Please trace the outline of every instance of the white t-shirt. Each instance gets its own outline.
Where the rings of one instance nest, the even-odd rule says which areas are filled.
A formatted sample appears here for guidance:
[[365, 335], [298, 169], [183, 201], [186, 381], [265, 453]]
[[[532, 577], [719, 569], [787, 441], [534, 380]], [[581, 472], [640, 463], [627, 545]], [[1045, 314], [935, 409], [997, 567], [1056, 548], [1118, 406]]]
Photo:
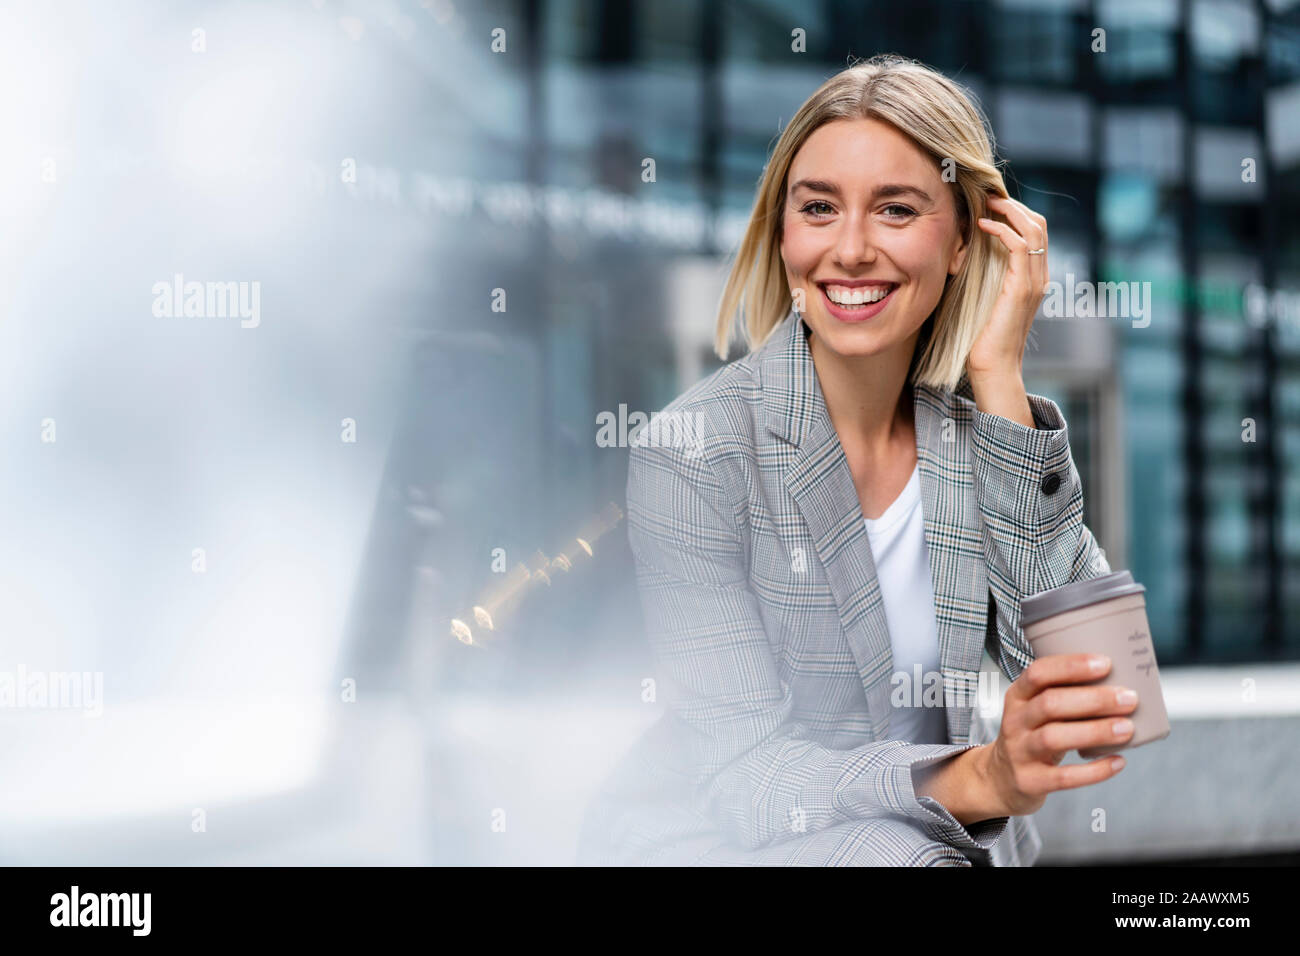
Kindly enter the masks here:
[[[932, 582], [924, 533], [919, 471], [916, 467], [899, 497], [877, 519], [865, 519], [891, 640], [895, 674], [906, 673], [907, 681], [901, 685], [909, 702], [926, 700], [926, 688], [936, 680], [930, 676], [941, 670]], [[916, 743], [949, 743], [944, 706], [893, 707], [889, 737]], [[890, 682], [891, 699], [900, 692], [896, 683]], [[938, 683], [939, 704], [943, 702], [942, 684]]]

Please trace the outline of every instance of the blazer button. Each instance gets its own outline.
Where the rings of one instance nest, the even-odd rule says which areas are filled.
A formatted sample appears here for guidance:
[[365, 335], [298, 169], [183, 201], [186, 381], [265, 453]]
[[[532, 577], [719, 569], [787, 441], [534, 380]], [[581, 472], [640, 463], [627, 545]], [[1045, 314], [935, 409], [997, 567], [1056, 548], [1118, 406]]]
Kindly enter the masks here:
[[1059, 489], [1061, 482], [1060, 477], [1058, 473], [1050, 473], [1042, 479], [1041, 486], [1042, 493], [1049, 495], [1053, 494]]

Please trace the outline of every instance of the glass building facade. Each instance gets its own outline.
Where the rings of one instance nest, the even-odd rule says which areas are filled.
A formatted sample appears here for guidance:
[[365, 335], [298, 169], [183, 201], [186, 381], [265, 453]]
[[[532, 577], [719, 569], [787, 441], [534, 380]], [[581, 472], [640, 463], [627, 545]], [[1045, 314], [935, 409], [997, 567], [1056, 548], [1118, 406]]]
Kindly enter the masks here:
[[[798, 105], [827, 77], [854, 58], [895, 51], [937, 67], [975, 92], [990, 118], [1012, 194], [1048, 217], [1053, 280], [1132, 282], [1147, 290], [1145, 317], [1037, 318], [1026, 363], [1027, 386], [1062, 405], [1085, 486], [1086, 518], [1115, 568], [1128, 567], [1145, 586], [1162, 664], [1300, 657], [1300, 370], [1298, 366], [1300, 271], [1300, 4], [1243, 0], [917, 2], [904, 4], [541, 0], [489, 5], [484, 21], [500, 22], [529, 49], [515, 72], [478, 70], [501, 86], [479, 90], [477, 126], [462, 152], [479, 180], [494, 175], [577, 196], [583, 223], [540, 215], [519, 264], [543, 289], [529, 319], [541, 373], [539, 407], [548, 433], [582, 435], [601, 408], [657, 409], [720, 363], [709, 348], [716, 302], [729, 254], [748, 215], [767, 154]], [[552, 493], [581, 511], [581, 500], [618, 499], [625, 470], [622, 458], [553, 455], [556, 442], [544, 442], [542, 470]], [[664, 205], [662, 220], [621, 221], [615, 209], [618, 200]]]

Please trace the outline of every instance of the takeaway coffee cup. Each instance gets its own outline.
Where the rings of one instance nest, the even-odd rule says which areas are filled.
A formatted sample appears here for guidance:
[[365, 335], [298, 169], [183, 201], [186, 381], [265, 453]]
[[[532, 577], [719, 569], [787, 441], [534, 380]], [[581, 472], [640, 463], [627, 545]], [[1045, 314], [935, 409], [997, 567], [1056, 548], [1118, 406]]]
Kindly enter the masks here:
[[1058, 587], [1022, 599], [1020, 624], [1036, 658], [1055, 654], [1100, 653], [1110, 657], [1113, 666], [1105, 676], [1084, 686], [1130, 687], [1138, 693], [1138, 706], [1128, 717], [1134, 722], [1134, 733], [1126, 743], [1078, 750], [1081, 757], [1091, 759], [1162, 739], [1170, 733], [1145, 606], [1144, 586], [1135, 582], [1126, 569]]

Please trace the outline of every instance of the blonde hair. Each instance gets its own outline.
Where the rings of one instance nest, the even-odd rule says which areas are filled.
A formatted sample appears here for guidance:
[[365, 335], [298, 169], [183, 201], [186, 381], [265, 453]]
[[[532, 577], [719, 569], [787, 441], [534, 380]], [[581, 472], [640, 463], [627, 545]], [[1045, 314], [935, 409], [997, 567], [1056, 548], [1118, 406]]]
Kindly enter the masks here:
[[761, 345], [791, 309], [792, 300], [780, 251], [788, 171], [798, 150], [815, 130], [833, 120], [871, 118], [891, 124], [951, 173], [960, 229], [970, 246], [959, 272], [950, 277], [933, 315], [926, 320], [913, 357], [908, 381], [954, 391], [964, 376], [966, 360], [1000, 290], [1007, 258], [999, 241], [976, 227], [975, 217], [997, 218], [984, 205], [988, 193], [1008, 197], [993, 151], [993, 137], [984, 116], [968, 92], [948, 78], [917, 61], [893, 55], [880, 55], [858, 62], [827, 80], [798, 110], [781, 135], [763, 173], [751, 217], [737, 250], [720, 300], [714, 350], [725, 361], [732, 329], [740, 318], [745, 336], [752, 348]]

